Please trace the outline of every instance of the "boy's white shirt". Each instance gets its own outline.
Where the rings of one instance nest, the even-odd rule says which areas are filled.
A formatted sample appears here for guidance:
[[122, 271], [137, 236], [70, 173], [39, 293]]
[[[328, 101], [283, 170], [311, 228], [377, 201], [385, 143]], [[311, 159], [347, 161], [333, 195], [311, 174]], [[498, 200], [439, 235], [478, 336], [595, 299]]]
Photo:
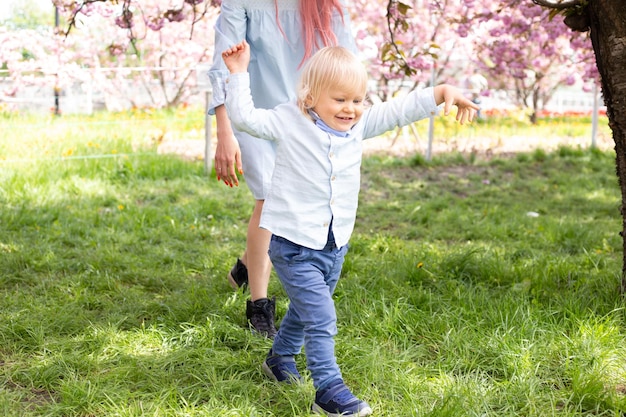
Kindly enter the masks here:
[[303, 114], [294, 101], [279, 105], [273, 109], [255, 109], [250, 92], [249, 74], [244, 72], [231, 74], [227, 82], [225, 103], [232, 125], [239, 129], [259, 138], [276, 141], [276, 161], [269, 193], [264, 203], [260, 226], [275, 234], [302, 246], [319, 250], [326, 245], [331, 220], [336, 244], [339, 248], [348, 243], [355, 223], [360, 185], [360, 168], [362, 157], [362, 140], [378, 136], [399, 126], [403, 126], [438, 113], [432, 88], [414, 90], [404, 97], [373, 105], [365, 110], [361, 119], [351, 130], [349, 136], [345, 138], [332, 135], [318, 128], [311, 119]]

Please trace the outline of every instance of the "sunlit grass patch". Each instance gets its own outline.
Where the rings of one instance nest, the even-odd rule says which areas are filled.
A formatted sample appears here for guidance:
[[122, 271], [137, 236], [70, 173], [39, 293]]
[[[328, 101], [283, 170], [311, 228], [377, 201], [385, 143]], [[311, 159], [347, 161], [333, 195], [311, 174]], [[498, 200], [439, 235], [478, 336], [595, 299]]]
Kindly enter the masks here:
[[[563, 147], [500, 157], [455, 153], [439, 155], [428, 161], [420, 155], [398, 158], [386, 156], [366, 157], [362, 171], [362, 189], [356, 227], [335, 297], [339, 328], [335, 352], [347, 384], [381, 416], [554, 416], [619, 415], [626, 412], [623, 302], [618, 290], [622, 258], [620, 200], [612, 152]], [[201, 113], [136, 113], [40, 121], [39, 134], [47, 125], [50, 143], [35, 134], [13, 149], [8, 138], [0, 138], [0, 345], [1, 372], [0, 413], [9, 416], [309, 416], [314, 394], [303, 354], [296, 358], [306, 383], [295, 387], [276, 385], [259, 370], [271, 343], [249, 332], [244, 314], [248, 292], [231, 290], [224, 277], [243, 250], [252, 200], [244, 184], [235, 190], [219, 184], [199, 162], [156, 153], [153, 141], [134, 148], [132, 141], [143, 140], [146, 124], [165, 131], [192, 132], [204, 121]], [[277, 318], [284, 316], [289, 302], [275, 277], [268, 291], [277, 297]], [[496, 129], [486, 121], [472, 126], [476, 134]], [[61, 130], [65, 122], [86, 123], [83, 129]], [[503, 120], [500, 132], [526, 126]], [[11, 118], [12, 126], [35, 121]], [[110, 128], [121, 115], [131, 120]], [[15, 129], [14, 141], [29, 134]]]

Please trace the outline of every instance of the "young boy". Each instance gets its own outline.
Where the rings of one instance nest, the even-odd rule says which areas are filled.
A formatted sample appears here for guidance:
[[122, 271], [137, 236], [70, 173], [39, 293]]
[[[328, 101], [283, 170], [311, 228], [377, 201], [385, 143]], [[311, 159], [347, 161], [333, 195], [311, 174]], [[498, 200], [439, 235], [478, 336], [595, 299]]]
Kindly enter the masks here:
[[373, 413], [369, 405], [352, 394], [345, 385], [334, 354], [334, 337], [337, 332], [335, 311], [332, 296], [341, 272], [349, 238], [353, 230], [358, 202], [363, 139], [377, 136], [396, 127], [405, 125], [437, 113], [438, 105], [444, 103], [444, 113], [448, 114], [452, 104], [458, 107], [457, 119], [462, 123], [473, 120], [478, 107], [453, 86], [445, 85], [413, 91], [403, 98], [365, 108], [367, 74], [364, 67], [354, 55], [342, 47], [326, 47], [317, 52], [303, 68], [297, 92], [298, 101], [279, 105], [273, 109], [256, 109], [251, 98], [247, 68], [250, 58], [249, 45], [244, 41], [222, 52], [222, 57], [231, 74], [227, 83], [225, 106], [232, 123], [236, 128], [257, 137], [276, 142], [276, 162], [269, 192], [263, 208], [260, 225], [272, 233], [269, 254], [276, 272], [290, 300], [290, 304], [262, 368], [265, 374], [275, 380], [290, 383], [302, 380], [293, 358], [305, 347], [307, 363], [316, 392], [313, 411], [331, 416], [366, 416]]

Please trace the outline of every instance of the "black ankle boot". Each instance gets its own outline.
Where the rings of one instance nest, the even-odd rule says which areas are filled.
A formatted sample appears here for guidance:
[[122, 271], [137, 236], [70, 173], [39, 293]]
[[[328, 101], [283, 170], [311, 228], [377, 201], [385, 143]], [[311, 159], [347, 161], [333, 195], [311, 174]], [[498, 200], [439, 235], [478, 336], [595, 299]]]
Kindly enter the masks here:
[[233, 289], [243, 288], [245, 289], [248, 285], [248, 272], [247, 268], [239, 258], [236, 263], [228, 274], [227, 278], [230, 284]]
[[263, 336], [273, 339], [277, 332], [275, 325], [275, 296], [272, 299], [264, 298], [259, 299], [253, 302], [249, 300], [247, 302], [246, 315], [250, 326], [253, 331], [258, 333]]

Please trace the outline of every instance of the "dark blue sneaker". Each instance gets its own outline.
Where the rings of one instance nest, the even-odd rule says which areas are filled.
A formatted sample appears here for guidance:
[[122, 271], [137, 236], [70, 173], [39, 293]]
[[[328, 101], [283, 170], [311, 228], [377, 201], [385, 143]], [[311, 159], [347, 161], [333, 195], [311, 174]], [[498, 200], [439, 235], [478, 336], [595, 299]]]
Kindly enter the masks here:
[[329, 386], [316, 392], [315, 402], [312, 407], [312, 411], [321, 414], [332, 417], [351, 416], [368, 416], [372, 414], [372, 410], [367, 403], [354, 396], [344, 383], [342, 379], [338, 379], [331, 382]]
[[274, 355], [272, 350], [270, 350], [262, 366], [263, 372], [270, 378], [279, 382], [284, 382], [288, 384], [302, 382], [303, 380], [297, 369], [295, 360], [293, 356], [286, 356]]

